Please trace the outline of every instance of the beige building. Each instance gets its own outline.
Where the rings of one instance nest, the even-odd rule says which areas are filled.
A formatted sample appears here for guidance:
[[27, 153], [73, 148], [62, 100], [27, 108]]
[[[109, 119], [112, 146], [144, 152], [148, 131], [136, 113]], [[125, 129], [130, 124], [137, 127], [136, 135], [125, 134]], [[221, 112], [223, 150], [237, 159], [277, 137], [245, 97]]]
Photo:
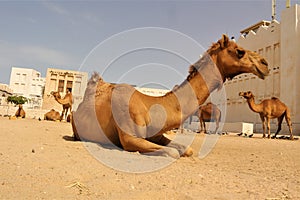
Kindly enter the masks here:
[[[243, 74], [225, 83], [225, 87], [227, 98], [227, 109], [225, 122], [249, 122], [254, 123], [254, 131], [261, 131], [262, 127], [260, 118], [258, 114], [251, 111], [244, 99], [238, 96], [238, 92], [243, 91], [252, 91], [256, 98], [256, 104], [265, 98], [278, 97], [291, 109], [291, 116], [293, 124], [294, 132], [299, 135], [300, 131], [300, 83], [298, 79], [300, 76], [300, 5], [295, 5], [282, 11], [280, 22], [274, 20], [270, 22], [266, 21], [262, 21], [242, 31], [237, 43], [244, 48], [257, 52], [266, 58], [269, 64], [270, 74], [265, 80], [261, 80], [250, 74]], [[272, 120], [272, 132], [277, 126], [277, 120]], [[285, 125], [283, 125], [283, 131], [288, 133]]]
[[49, 110], [53, 108], [54, 109], [58, 111], [62, 111], [62, 106], [58, 103], [56, 101], [52, 95], [50, 93], [53, 91], [57, 91], [61, 93], [62, 99], [68, 90], [69, 91], [72, 92], [73, 98], [73, 110], [76, 110], [84, 95], [85, 89], [87, 85], [88, 78], [88, 74], [85, 72], [74, 71], [68, 70], [56, 69], [52, 68], [48, 68], [47, 71], [46, 78], [46, 82], [44, 96], [43, 100], [44, 98], [42, 109]]
[[6, 101], [8, 96], [11, 96], [13, 94], [13, 90], [7, 85], [5, 84], [1, 84], [0, 82], [0, 106], [3, 105], [7, 105], [7, 101]]

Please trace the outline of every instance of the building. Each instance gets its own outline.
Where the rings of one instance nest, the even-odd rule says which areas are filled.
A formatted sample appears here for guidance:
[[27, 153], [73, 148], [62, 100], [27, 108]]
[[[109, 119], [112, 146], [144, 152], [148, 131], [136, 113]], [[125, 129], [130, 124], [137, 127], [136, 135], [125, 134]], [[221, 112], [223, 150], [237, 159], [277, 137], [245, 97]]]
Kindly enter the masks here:
[[87, 84], [88, 77], [88, 73], [84, 72], [75, 71], [58, 69], [50, 68], [47, 69], [45, 90], [43, 100], [44, 98], [42, 109], [51, 110], [49, 109], [54, 109], [58, 111], [62, 111], [62, 107], [54, 98], [50, 93], [53, 91], [57, 91], [61, 93], [62, 99], [68, 90], [69, 91], [72, 92], [73, 98], [73, 106], [72, 110], [76, 110], [80, 102], [82, 101]]
[[7, 105], [7, 100], [6, 102], [7, 97], [12, 95], [13, 94], [13, 90], [7, 85], [5, 84], [1, 84], [0, 82], [0, 106], [3, 105]]
[[[270, 74], [265, 80], [261, 80], [250, 74], [245, 74], [238, 76], [233, 79], [226, 82], [225, 87], [227, 98], [227, 103], [226, 122], [241, 122], [241, 121], [254, 123], [254, 131], [262, 131], [261, 121], [259, 115], [250, 110], [245, 100], [237, 95], [239, 91], [252, 91], [256, 98], [256, 104], [265, 98], [278, 97], [282, 101], [290, 108], [293, 125], [294, 133], [299, 135], [300, 131], [300, 82], [297, 80], [300, 75], [300, 5], [295, 5], [282, 11], [281, 16], [281, 21], [272, 20], [271, 22], [263, 21], [243, 30], [237, 42], [242, 47], [256, 52], [265, 57], [269, 64]], [[277, 126], [277, 119], [271, 121], [272, 132]], [[288, 133], [285, 125], [283, 125], [283, 131]]]
[[41, 73], [33, 69], [25, 68], [12, 67], [11, 71], [10, 82], [10, 87], [13, 91], [13, 94], [19, 96], [23, 96], [27, 98], [28, 98], [29, 102], [24, 106], [28, 107], [41, 107], [42, 103], [42, 99], [45, 83], [45, 78], [41, 78]]

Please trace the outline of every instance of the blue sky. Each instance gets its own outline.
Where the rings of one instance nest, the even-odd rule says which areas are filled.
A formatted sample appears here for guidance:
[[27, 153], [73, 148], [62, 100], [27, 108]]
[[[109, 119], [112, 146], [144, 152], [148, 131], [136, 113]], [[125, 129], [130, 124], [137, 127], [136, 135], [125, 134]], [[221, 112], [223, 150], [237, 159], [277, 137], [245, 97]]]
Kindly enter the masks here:
[[[271, 20], [271, 0], [249, 1], [242, 0], [229, 1], [225, 0], [221, 1], [123, 1], [4, 1], [0, 1], [0, 70], [0, 82], [8, 84], [12, 66], [31, 68], [38, 70], [44, 76], [48, 67], [85, 71], [89, 73], [96, 71], [103, 73], [107, 66], [101, 66], [101, 63], [97, 64], [82, 65], [84, 60], [97, 45], [116, 34], [131, 29], [145, 27], [160, 27], [174, 30], [180, 32], [193, 39], [205, 49], [209, 47], [211, 43], [219, 39], [223, 33], [239, 38], [239, 31], [261, 20]], [[158, 82], [168, 76], [175, 76], [165, 83], [167, 88], [177, 83], [188, 73], [188, 63], [182, 62], [168, 62], [167, 67], [159, 73], [159, 65], [151, 66], [147, 63], [139, 62], [139, 66], [143, 64], [147, 66], [144, 71], [138, 68], [139, 73], [133, 73], [124, 78], [124, 71], [116, 77], [111, 75], [123, 68], [122, 64], [111, 68], [111, 73], [104, 74], [104, 79], [113, 82], [126, 81], [132, 84], [141, 85], [143, 81], [152, 77], [157, 78], [152, 82]], [[277, 0], [277, 19], [280, 20], [280, 12], [285, 8], [285, 1]], [[197, 58], [202, 52], [186, 52]], [[161, 63], [162, 58], [156, 52], [154, 57], [158, 57], [157, 63]], [[135, 66], [127, 66], [126, 70], [132, 71]], [[173, 58], [166, 55], [167, 60]], [[167, 71], [170, 67], [175, 70]], [[173, 42], [180, 44], [180, 40]], [[292, 0], [291, 4], [298, 2]], [[150, 61], [155, 63], [155, 58]], [[136, 54], [134, 59], [138, 59]], [[133, 64], [128, 61], [128, 65]], [[105, 56], [101, 54], [96, 56]], [[153, 71], [149, 70], [153, 67]]]

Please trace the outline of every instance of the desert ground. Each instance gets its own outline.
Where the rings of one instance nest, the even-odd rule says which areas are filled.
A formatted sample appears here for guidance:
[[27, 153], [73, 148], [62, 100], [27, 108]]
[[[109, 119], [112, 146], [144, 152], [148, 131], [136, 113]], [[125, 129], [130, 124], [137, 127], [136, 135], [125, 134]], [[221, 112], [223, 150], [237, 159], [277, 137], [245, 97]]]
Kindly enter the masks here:
[[[156, 157], [126, 152], [120, 150], [98, 147], [100, 158], [96, 156], [86, 147], [93, 144], [72, 141], [72, 129], [69, 123], [45, 121], [39, 121], [35, 119], [25, 119], [11, 120], [0, 116], [0, 133], [1, 137], [0, 144], [0, 199], [169, 199], [217, 199], [221, 200], [234, 199], [264, 199], [268, 200], [287, 199], [300, 199], [300, 140], [262, 139], [260, 134], [256, 134], [251, 138], [232, 134], [220, 136], [208, 155], [203, 158], [198, 157], [201, 146], [208, 135], [188, 133], [183, 133], [181, 137], [193, 135], [195, 136], [192, 146], [194, 153], [193, 157], [183, 157], [177, 160], [163, 157]], [[134, 166], [140, 169], [140, 160], [146, 168], [149, 162], [162, 163], [166, 161], [172, 161], [159, 169], [130, 173], [130, 167]], [[121, 168], [117, 169], [101, 162], [101, 154], [113, 163], [119, 163]], [[126, 172], [127, 163], [129, 168]]]

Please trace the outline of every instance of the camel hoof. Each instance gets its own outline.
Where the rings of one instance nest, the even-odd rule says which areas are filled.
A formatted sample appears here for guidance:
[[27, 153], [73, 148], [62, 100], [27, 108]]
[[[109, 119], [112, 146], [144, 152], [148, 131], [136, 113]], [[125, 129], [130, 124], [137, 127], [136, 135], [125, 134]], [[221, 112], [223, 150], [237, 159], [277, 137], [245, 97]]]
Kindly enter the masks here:
[[193, 149], [191, 147], [187, 147], [187, 148], [183, 155], [181, 156], [185, 157], [189, 157], [193, 155]]
[[164, 148], [158, 151], [158, 152], [161, 151], [162, 151], [162, 155], [164, 156], [168, 156], [173, 158], [176, 159], [180, 158], [180, 155], [177, 149], [168, 147], [164, 147]]

